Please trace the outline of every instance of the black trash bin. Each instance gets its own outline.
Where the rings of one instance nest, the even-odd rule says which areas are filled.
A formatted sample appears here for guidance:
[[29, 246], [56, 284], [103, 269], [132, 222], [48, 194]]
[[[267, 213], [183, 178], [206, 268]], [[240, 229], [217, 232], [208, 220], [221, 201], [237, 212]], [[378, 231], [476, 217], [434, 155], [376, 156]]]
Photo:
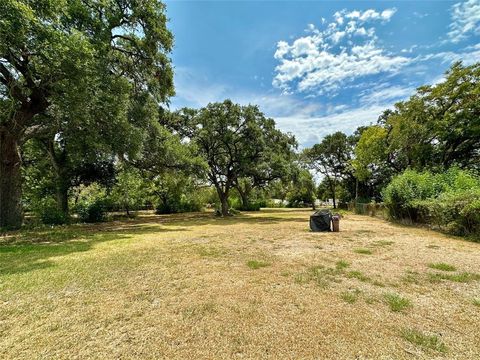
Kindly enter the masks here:
[[330, 231], [331, 231], [331, 223], [332, 215], [330, 211], [326, 210], [321, 210], [314, 213], [314, 214], [310, 216], [310, 228], [313, 232]]

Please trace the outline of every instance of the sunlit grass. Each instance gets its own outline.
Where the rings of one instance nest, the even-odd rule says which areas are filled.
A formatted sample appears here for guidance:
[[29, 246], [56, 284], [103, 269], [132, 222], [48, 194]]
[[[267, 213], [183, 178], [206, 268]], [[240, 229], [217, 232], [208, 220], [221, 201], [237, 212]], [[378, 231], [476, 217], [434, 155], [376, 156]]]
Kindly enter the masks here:
[[445, 263], [441, 263], [431, 263], [427, 266], [433, 269], [444, 271], [455, 271], [457, 270], [455, 266]]
[[358, 254], [369, 255], [373, 254], [371, 253], [373, 252], [369, 249], [363, 248], [356, 248], [358, 249], [354, 249], [354, 252]]
[[[1, 240], [0, 251], [0, 358], [35, 358], [40, 352], [47, 358], [137, 357], [182, 358], [215, 357], [219, 354], [204, 349], [219, 348], [229, 357], [261, 358], [264, 352], [256, 352], [275, 341], [262, 330], [276, 333], [278, 339], [271, 353], [272, 358], [284, 358], [286, 353], [301, 358], [336, 355], [332, 347], [316, 348], [325, 332], [339, 338], [347, 335], [345, 328], [356, 333], [339, 357], [355, 358], [355, 349], [371, 350], [380, 356], [402, 357], [386, 336], [401, 323], [405, 324], [415, 317], [415, 326], [426, 329], [432, 324], [418, 316], [417, 311], [427, 311], [438, 320], [436, 329], [453, 325], [444, 319], [458, 309], [463, 311], [454, 314], [465, 324], [465, 332], [475, 331], [468, 321], [476, 316], [480, 301], [476, 289], [477, 274], [438, 270], [426, 270], [426, 265], [451, 256], [459, 269], [473, 269], [477, 253], [473, 250], [464, 261], [457, 255], [464, 250], [458, 240], [413, 228], [398, 228], [380, 220], [348, 215], [342, 220], [344, 232], [311, 234], [308, 230], [309, 211], [285, 209], [248, 214], [222, 219], [207, 213], [160, 216], [152, 215], [94, 225], [74, 225], [17, 232]], [[448, 332], [445, 339], [459, 358], [468, 358], [469, 339], [458, 341], [461, 335]], [[420, 232], [426, 244], [441, 240], [447, 245], [439, 250], [418, 252], [406, 245], [419, 237]], [[418, 351], [434, 351], [434, 341], [410, 334], [411, 341], [420, 343]], [[292, 353], [294, 331], [309, 342]], [[464, 281], [465, 297], [445, 288], [458, 286], [453, 281]], [[376, 256], [354, 252], [348, 238], [352, 238], [357, 248], [370, 250]], [[363, 326], [373, 315], [380, 320], [371, 324], [371, 333], [363, 333]], [[372, 245], [377, 239], [393, 239], [396, 245], [381, 243]], [[417, 294], [422, 294], [421, 308], [413, 307]], [[429, 281], [444, 282], [441, 286], [432, 286]], [[357, 228], [366, 235], [357, 237]], [[406, 282], [403, 275], [411, 276]]]
[[271, 264], [265, 261], [259, 260], [250, 260], [248, 261], [247, 262], [247, 266], [251, 269], [258, 269], [269, 266]]
[[436, 351], [444, 353], [448, 350], [446, 346], [437, 335], [429, 335], [415, 329], [405, 329], [401, 331], [401, 336], [406, 340], [413, 344], [422, 348]]
[[391, 311], [396, 312], [400, 312], [406, 309], [411, 307], [412, 305], [409, 299], [406, 298], [394, 293], [388, 293], [384, 295], [384, 297], [386, 302], [389, 306]]

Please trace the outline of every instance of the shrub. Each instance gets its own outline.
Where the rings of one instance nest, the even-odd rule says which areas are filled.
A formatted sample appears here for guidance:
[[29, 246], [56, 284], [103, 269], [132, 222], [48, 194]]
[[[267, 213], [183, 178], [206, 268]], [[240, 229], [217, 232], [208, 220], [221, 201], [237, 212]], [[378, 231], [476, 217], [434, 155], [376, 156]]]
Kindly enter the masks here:
[[91, 223], [95, 223], [105, 221], [106, 217], [106, 207], [105, 203], [103, 199], [97, 199], [92, 202], [80, 204], [77, 208], [77, 210], [79, 217], [82, 222]]
[[51, 198], [41, 201], [37, 206], [35, 212], [42, 223], [48, 225], [56, 225], [65, 224], [68, 220], [67, 216], [59, 209], [57, 204], [55, 200]]
[[397, 220], [406, 219], [413, 221], [433, 224], [452, 234], [461, 235], [480, 234], [480, 178], [467, 171], [453, 168], [442, 174], [433, 174], [429, 172], [420, 173], [409, 170], [394, 178], [390, 184], [383, 191], [384, 202], [390, 217]]
[[418, 202], [419, 207], [423, 208], [423, 211], [428, 214], [431, 223], [438, 226], [448, 232], [457, 235], [461, 235], [480, 234], [480, 189], [470, 189], [443, 193], [439, 197]]
[[[259, 201], [254, 201], [256, 202], [249, 202], [246, 207], [243, 204], [237, 208], [236, 206], [236, 209], [243, 211], [260, 211], [261, 208], [263, 203]], [[263, 207], [265, 207], [264, 205]]]
[[195, 212], [202, 210], [203, 206], [200, 200], [196, 197], [188, 197], [184, 194], [177, 196], [171, 196], [167, 198], [160, 201], [156, 208], [156, 214], [170, 214], [174, 213]]
[[435, 184], [434, 177], [430, 172], [419, 173], [412, 170], [406, 170], [404, 173], [392, 179], [390, 183], [384, 190], [382, 195], [386, 207], [391, 218], [399, 220], [402, 219], [409, 219], [412, 221], [420, 221], [420, 216], [419, 206], [415, 201], [427, 199], [438, 194], [439, 190]]
[[265, 199], [257, 197], [257, 194], [252, 194], [246, 206], [243, 204], [242, 199], [238, 196], [231, 196], [229, 200], [230, 206], [234, 209], [241, 211], [259, 211], [263, 206], [263, 208], [267, 207], [267, 202]]

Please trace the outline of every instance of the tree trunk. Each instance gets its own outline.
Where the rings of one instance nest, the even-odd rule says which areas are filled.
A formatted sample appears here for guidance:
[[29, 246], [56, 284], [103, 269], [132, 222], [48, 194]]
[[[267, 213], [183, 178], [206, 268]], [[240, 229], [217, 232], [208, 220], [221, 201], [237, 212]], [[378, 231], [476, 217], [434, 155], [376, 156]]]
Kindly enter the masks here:
[[18, 139], [5, 129], [0, 127], [0, 228], [17, 229], [21, 227], [23, 219], [23, 213], [21, 199], [22, 194], [21, 157], [18, 144]]
[[359, 202], [358, 201], [359, 184], [358, 178], [354, 179], [356, 180], [355, 183], [355, 203]]
[[54, 171], [56, 179], [56, 195], [57, 207], [67, 219], [69, 215], [68, 193], [70, 189], [70, 178], [69, 173], [67, 167], [67, 156], [65, 152], [63, 152], [59, 155], [56, 153], [53, 140], [49, 140], [43, 142], [43, 143], [51, 161]]
[[228, 196], [228, 191], [223, 191], [223, 189], [217, 187], [217, 193], [219, 197], [221, 204], [221, 215], [225, 217], [230, 215], [229, 211]]
[[222, 216], [228, 216], [230, 215], [229, 211], [228, 198], [225, 196], [223, 196], [221, 200], [221, 206]]
[[57, 180], [56, 193], [57, 205], [59, 209], [63, 214], [66, 217], [70, 216], [69, 215], [68, 192], [70, 187], [67, 180], [62, 175], [58, 174], [57, 173], [58, 178]]
[[327, 177], [328, 181], [328, 183], [332, 196], [333, 204], [333, 208], [336, 209], [336, 199], [335, 195], [336, 185], [336, 180], [331, 181], [333, 180], [331, 178]]
[[249, 195], [247, 190], [243, 191], [240, 186], [241, 185], [237, 186], [238, 194], [239, 192], [242, 202], [242, 206], [243, 210], [247, 210], [249, 206]]
[[332, 183], [331, 187], [332, 195], [333, 204], [333, 208], [336, 209], [336, 181], [335, 179]]

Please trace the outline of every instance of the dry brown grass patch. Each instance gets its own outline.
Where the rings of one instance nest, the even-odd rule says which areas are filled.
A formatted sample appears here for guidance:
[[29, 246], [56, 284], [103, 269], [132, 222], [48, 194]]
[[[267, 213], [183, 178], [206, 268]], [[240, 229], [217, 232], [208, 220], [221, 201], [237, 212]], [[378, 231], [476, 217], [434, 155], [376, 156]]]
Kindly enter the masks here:
[[[226, 219], [215, 218], [211, 213], [164, 215], [142, 214], [138, 218], [93, 226], [72, 226], [15, 233], [0, 241], [0, 359], [61, 358], [147, 358], [194, 359], [236, 358], [263, 359], [354, 359], [394, 359], [429, 358], [453, 355], [460, 359], [480, 359], [480, 312], [475, 301], [480, 293], [480, 244], [449, 237], [429, 230], [392, 224], [375, 218], [346, 214], [341, 221], [339, 233], [311, 233], [308, 228], [309, 210], [278, 209], [249, 213]], [[392, 312], [384, 294], [395, 294], [415, 304], [398, 313]], [[455, 265], [457, 271], [430, 269], [426, 265], [441, 262]], [[354, 249], [368, 249], [370, 254], [356, 253]], [[436, 329], [431, 332], [417, 329]]]

